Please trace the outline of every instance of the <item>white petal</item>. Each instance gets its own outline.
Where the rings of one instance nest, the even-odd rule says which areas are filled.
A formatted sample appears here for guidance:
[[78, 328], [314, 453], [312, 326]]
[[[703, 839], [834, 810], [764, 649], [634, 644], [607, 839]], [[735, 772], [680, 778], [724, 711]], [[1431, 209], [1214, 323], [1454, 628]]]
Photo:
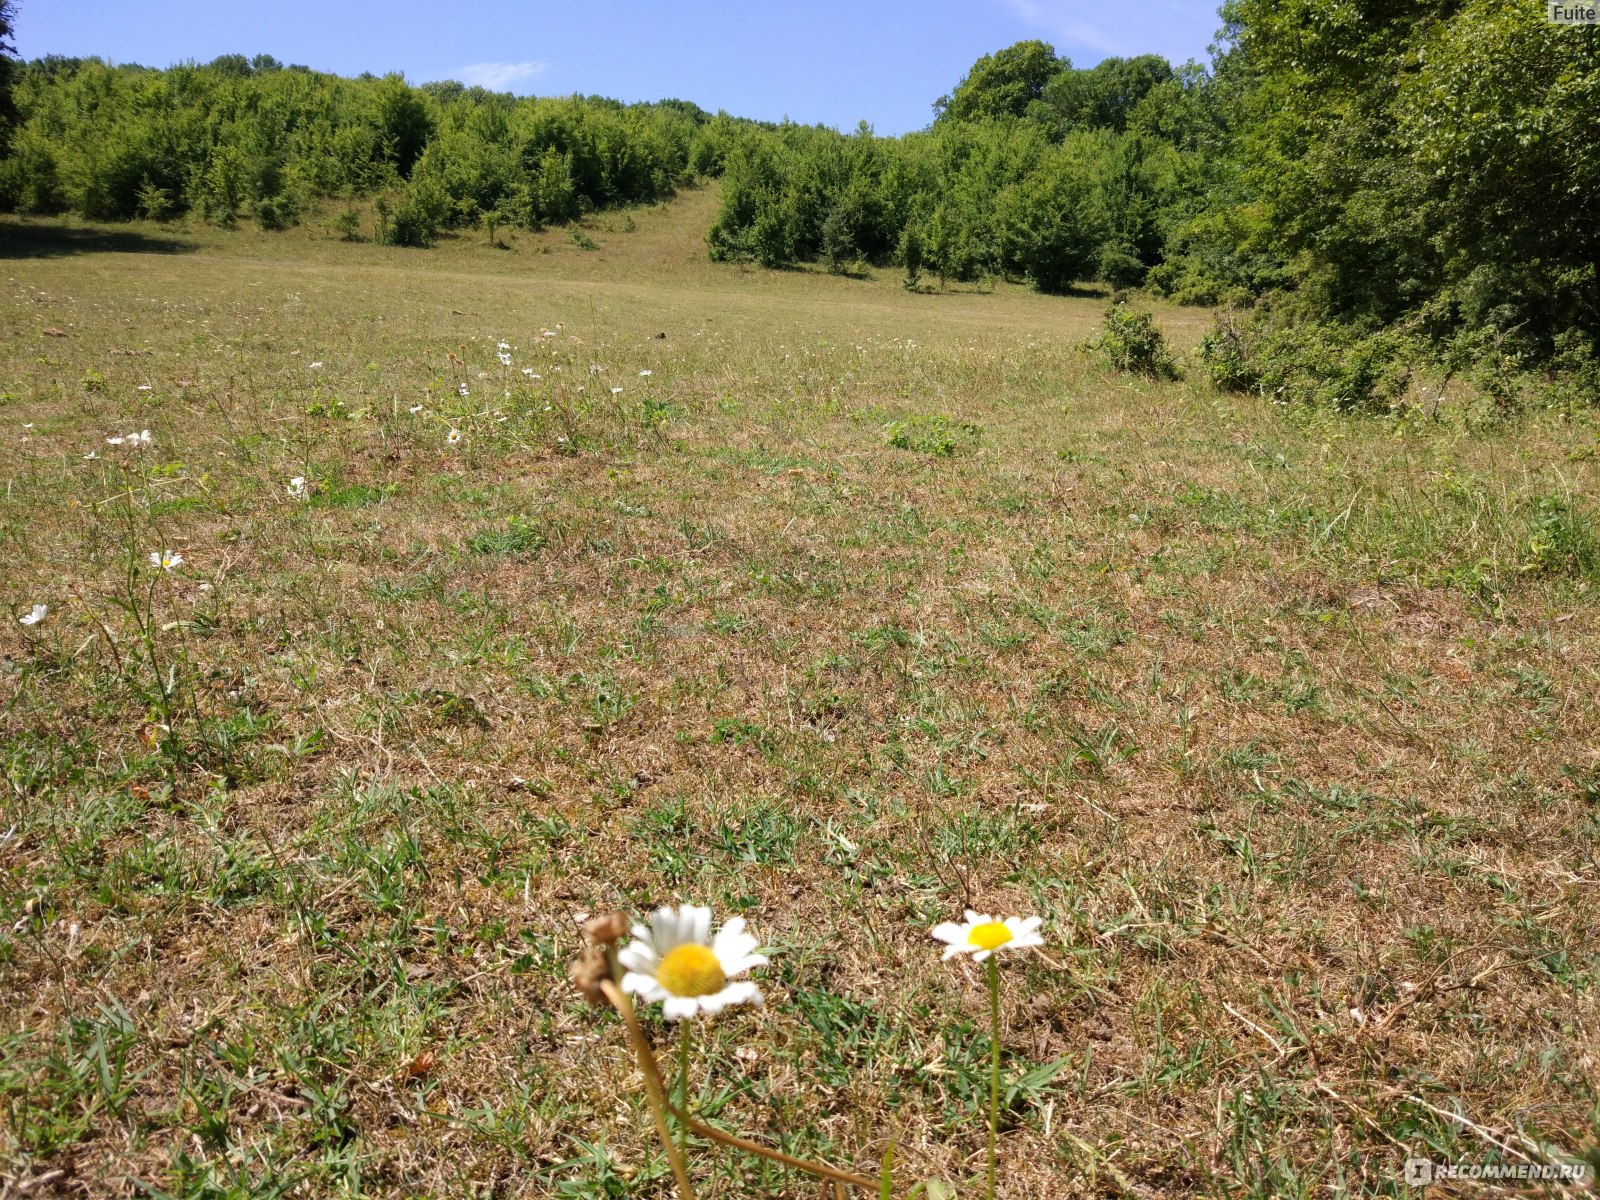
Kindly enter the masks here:
[[658, 957], [647, 940], [638, 940], [630, 943], [617, 953], [618, 962], [626, 969], [652, 975], [659, 964]]
[[653, 945], [658, 955], [664, 956], [682, 942], [681, 924], [677, 910], [664, 906], [657, 909], [650, 917]]
[[977, 949], [969, 941], [957, 944], [951, 944], [947, 946], [943, 954], [942, 960], [947, 960], [958, 955], [971, 952]]
[[951, 922], [946, 922], [935, 926], [931, 931], [931, 936], [936, 940], [953, 945], [967, 942], [969, 933], [968, 927]]
[[705, 945], [709, 945], [712, 916], [710, 907], [685, 905], [680, 908], [680, 925], [683, 931], [685, 941], [690, 941]]
[[681, 1020], [693, 1018], [698, 1013], [700, 1006], [700, 1000], [693, 997], [684, 997], [670, 996], [666, 999], [663, 1009], [663, 1015], [668, 1020]]
[[725, 976], [730, 978], [744, 973], [756, 967], [768, 965], [769, 960], [766, 956], [757, 954], [746, 954], [735, 956], [730, 956], [718, 954], [718, 960]]
[[976, 950], [973, 955], [974, 961], [980, 963], [985, 961], [993, 954], [993, 950]]
[[638, 995], [644, 1003], [653, 1003], [669, 998], [669, 994], [652, 976], [631, 971], [624, 974], [621, 984], [622, 989], [627, 993]]
[[763, 1003], [763, 997], [757, 985], [748, 981], [740, 981], [726, 986], [717, 993], [700, 998], [701, 1007], [708, 1014], [714, 1014], [731, 1005], [748, 1004], [759, 1006]]
[[992, 920], [992, 917], [986, 914], [980, 914], [968, 908], [965, 912], [965, 921], [970, 926], [988, 923]]
[[1014, 937], [1019, 937], [1037, 930], [1042, 923], [1042, 918], [1037, 916], [1032, 916], [1025, 918], [1006, 918], [1005, 925], [1012, 933]]

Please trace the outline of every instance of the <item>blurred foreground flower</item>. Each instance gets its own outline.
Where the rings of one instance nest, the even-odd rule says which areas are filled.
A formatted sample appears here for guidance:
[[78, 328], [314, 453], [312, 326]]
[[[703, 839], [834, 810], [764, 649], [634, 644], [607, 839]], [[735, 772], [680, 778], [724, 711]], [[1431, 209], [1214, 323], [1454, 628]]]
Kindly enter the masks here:
[[754, 953], [759, 941], [745, 931], [744, 918], [733, 918], [712, 937], [710, 908], [684, 904], [680, 909], [660, 908], [651, 916], [649, 926], [634, 925], [632, 932], [635, 939], [619, 952], [618, 961], [626, 970], [621, 982], [623, 989], [649, 1003], [664, 1002], [663, 1015], [670, 1020], [682, 1020], [702, 1014], [712, 1015], [734, 1004], [761, 1004], [761, 990], [751, 981], [730, 982], [732, 977], [769, 962], [765, 956]]
[[25, 626], [31, 626], [42, 622], [48, 614], [48, 606], [43, 604], [35, 604], [28, 613], [18, 618], [19, 622]]

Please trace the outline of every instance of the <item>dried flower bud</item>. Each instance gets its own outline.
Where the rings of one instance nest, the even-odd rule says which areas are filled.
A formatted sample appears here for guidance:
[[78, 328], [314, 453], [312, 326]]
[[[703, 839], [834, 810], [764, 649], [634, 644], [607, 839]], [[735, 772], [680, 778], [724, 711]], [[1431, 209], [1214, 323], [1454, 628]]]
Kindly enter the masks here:
[[590, 1004], [598, 1006], [608, 1004], [600, 986], [612, 977], [606, 951], [600, 946], [588, 946], [574, 962], [569, 971], [569, 977], [574, 986]]
[[584, 924], [583, 929], [585, 936], [592, 945], [603, 946], [615, 942], [627, 934], [629, 930], [629, 920], [623, 912], [612, 912], [592, 918]]

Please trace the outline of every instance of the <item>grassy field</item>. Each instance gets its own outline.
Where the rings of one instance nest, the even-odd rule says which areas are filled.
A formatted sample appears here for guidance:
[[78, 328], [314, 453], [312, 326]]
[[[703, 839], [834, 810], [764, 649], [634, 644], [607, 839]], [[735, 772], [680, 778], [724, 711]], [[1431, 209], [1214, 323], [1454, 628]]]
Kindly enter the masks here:
[[[893, 272], [853, 279], [708, 264], [701, 239], [716, 197], [691, 191], [670, 204], [565, 230], [407, 252], [322, 234], [0, 222], [0, 533], [6, 565], [0, 594], [0, 1195], [663, 1197], [672, 1191], [618, 1021], [586, 1007], [564, 979], [587, 915], [692, 900], [744, 915], [771, 953], [764, 1010], [733, 1010], [710, 1025], [696, 1103], [717, 1124], [872, 1174], [889, 1137], [903, 1184], [941, 1175], [980, 1195], [988, 1039], [981, 973], [941, 961], [928, 929], [969, 907], [1044, 916], [1046, 950], [1007, 962], [1004, 1197], [1398, 1195], [1406, 1157], [1516, 1162], [1595, 1150], [1600, 1077], [1600, 534], [1595, 419], [1499, 422], [1447, 403], [1434, 420], [1346, 418], [1109, 373], [1078, 347], [1098, 326], [1104, 298], [1043, 298], [1016, 287], [908, 295]], [[703, 1147], [692, 1158], [703, 1196], [817, 1196], [807, 1179]], [[1183, 351], [1210, 326], [1207, 312], [1157, 308], [1157, 322]], [[150, 447], [106, 442], [148, 428]]]

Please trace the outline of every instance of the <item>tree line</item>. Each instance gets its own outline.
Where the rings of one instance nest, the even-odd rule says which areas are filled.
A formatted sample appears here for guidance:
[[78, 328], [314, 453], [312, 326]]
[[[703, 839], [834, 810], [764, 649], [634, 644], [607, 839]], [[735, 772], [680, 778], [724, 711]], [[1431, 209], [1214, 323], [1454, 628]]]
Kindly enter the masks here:
[[445, 81], [414, 88], [397, 75], [348, 79], [279, 63], [269, 56], [229, 55], [203, 65], [183, 64], [163, 70], [54, 56], [13, 66], [8, 93], [12, 114], [0, 163], [0, 209], [29, 213], [72, 213], [99, 220], [160, 219], [190, 214], [225, 225], [252, 218], [268, 228], [284, 228], [318, 198], [377, 198], [383, 241], [426, 246], [445, 228], [489, 220], [536, 228], [598, 209], [661, 200], [689, 175], [700, 134], [720, 120], [681, 100], [629, 105], [598, 97], [527, 99]]
[[1228, 0], [1210, 63], [1175, 66], [1151, 54], [1079, 68], [1038, 40], [983, 56], [935, 107], [928, 128], [901, 137], [741, 120], [681, 101], [627, 105], [597, 97], [519, 98], [449, 82], [411, 86], [398, 76], [346, 79], [242, 55], [159, 70], [53, 57], [20, 64], [3, 55], [12, 6], [0, 2], [0, 209], [115, 219], [193, 214], [225, 224], [246, 217], [279, 228], [319, 197], [374, 197], [383, 240], [424, 246], [447, 228], [485, 221], [536, 227], [612, 206], [659, 200], [695, 177], [722, 177], [722, 206], [707, 236], [711, 257], [781, 267], [813, 261], [844, 272], [866, 265], [902, 269], [909, 287], [1013, 277], [1054, 293], [1091, 281], [1242, 311], [1207, 341], [1207, 366], [1218, 383], [1354, 406], [1381, 403], [1404, 384], [1407, 362], [1422, 356], [1500, 396], [1528, 369], [1552, 370], [1600, 392], [1600, 69], [1594, 29], [1549, 24], [1538, 0]]

